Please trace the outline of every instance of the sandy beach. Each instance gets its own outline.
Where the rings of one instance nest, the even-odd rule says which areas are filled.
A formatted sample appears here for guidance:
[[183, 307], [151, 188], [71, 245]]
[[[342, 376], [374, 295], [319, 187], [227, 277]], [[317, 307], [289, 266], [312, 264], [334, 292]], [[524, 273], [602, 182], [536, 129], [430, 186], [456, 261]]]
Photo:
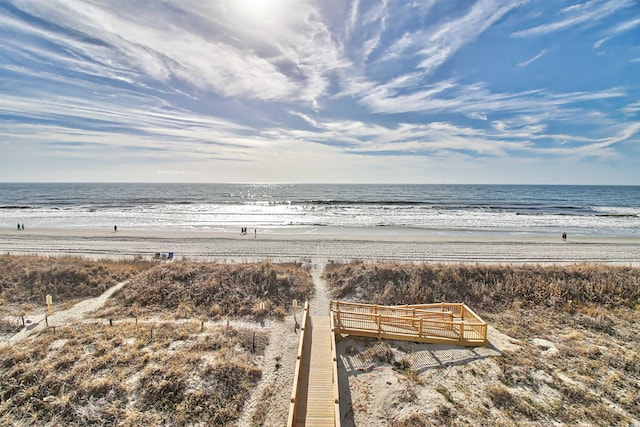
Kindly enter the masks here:
[[331, 260], [339, 261], [360, 260], [366, 261], [389, 260], [410, 262], [523, 263], [557, 264], [590, 262], [640, 266], [640, 238], [612, 238], [570, 237], [566, 242], [557, 237], [481, 234], [451, 236], [443, 235], [413, 235], [406, 232], [395, 233], [389, 230], [357, 231], [348, 234], [326, 231], [318, 233], [312, 231], [258, 230], [255, 236], [252, 228], [247, 235], [231, 233], [183, 231], [150, 231], [119, 229], [117, 233], [104, 229], [54, 229], [0, 230], [0, 253], [54, 255], [79, 255], [98, 258], [126, 257], [133, 256], [151, 257], [157, 252], [165, 253], [173, 252], [176, 258], [206, 261], [309, 260], [324, 262]]

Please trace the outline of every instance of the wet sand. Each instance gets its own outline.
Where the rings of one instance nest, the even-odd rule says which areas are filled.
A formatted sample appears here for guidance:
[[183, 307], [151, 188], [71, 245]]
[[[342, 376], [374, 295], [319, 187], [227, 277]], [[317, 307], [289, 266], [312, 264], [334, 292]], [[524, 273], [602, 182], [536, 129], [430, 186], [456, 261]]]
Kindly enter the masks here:
[[252, 228], [245, 236], [234, 233], [183, 231], [150, 231], [119, 229], [117, 233], [110, 229], [34, 229], [23, 231], [0, 229], [0, 253], [52, 255], [78, 255], [99, 258], [142, 256], [149, 259], [157, 252], [165, 253], [173, 252], [177, 259], [216, 261], [258, 261], [266, 259], [276, 261], [314, 260], [318, 261], [379, 260], [414, 262], [523, 263], [557, 264], [591, 262], [640, 266], [640, 238], [606, 238], [570, 237], [566, 242], [557, 237], [497, 235], [493, 234], [464, 236], [430, 235], [412, 235], [406, 232], [394, 233], [387, 230], [380, 232], [340, 234], [327, 232], [320, 233], [295, 231], [289, 234], [286, 230], [258, 232], [255, 238]]

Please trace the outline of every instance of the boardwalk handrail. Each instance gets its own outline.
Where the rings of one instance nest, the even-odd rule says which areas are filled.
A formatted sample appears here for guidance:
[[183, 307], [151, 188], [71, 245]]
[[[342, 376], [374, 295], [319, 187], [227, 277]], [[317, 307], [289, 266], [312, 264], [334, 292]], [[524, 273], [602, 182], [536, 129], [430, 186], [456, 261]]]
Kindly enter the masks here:
[[337, 363], [337, 352], [336, 343], [335, 326], [334, 317], [330, 315], [330, 320], [332, 355], [332, 375], [334, 406], [334, 411], [335, 427], [341, 427], [340, 408], [339, 385]]
[[336, 301], [331, 301], [331, 311], [344, 311], [364, 313], [371, 313], [372, 308], [375, 314], [379, 314], [391, 316], [406, 317], [419, 317], [448, 320], [452, 320], [461, 310], [461, 304], [435, 304], [427, 306], [390, 306], [376, 305]]
[[300, 332], [300, 337], [296, 359], [295, 369], [288, 417], [287, 426], [292, 427], [295, 419], [296, 402], [298, 395], [298, 386], [304, 347], [304, 342], [308, 334], [307, 321], [309, 317], [309, 304], [307, 300], [305, 303], [303, 317]]
[[438, 343], [451, 343], [461, 345], [486, 345], [487, 324], [463, 303], [445, 303], [398, 306], [387, 306], [331, 301], [332, 318], [335, 323], [335, 332], [343, 334]]

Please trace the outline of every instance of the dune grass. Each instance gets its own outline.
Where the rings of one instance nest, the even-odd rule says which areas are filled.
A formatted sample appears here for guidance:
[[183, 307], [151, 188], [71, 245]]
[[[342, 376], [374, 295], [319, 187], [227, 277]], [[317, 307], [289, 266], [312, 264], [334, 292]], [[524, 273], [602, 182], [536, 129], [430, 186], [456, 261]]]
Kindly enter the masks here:
[[324, 275], [331, 285], [331, 291], [334, 298], [365, 296], [370, 303], [385, 304], [407, 304], [441, 302], [465, 302], [480, 310], [497, 310], [511, 307], [515, 302], [525, 307], [542, 307], [565, 308], [591, 306], [616, 308], [620, 307], [633, 308], [640, 306], [640, 269], [592, 264], [580, 264], [568, 266], [507, 265], [429, 264], [376, 263], [370, 264], [356, 262], [347, 264], [333, 263], [327, 265]]
[[54, 296], [56, 302], [81, 299], [98, 296], [111, 286], [138, 274], [154, 265], [152, 262], [131, 259], [127, 260], [102, 260], [96, 261], [78, 257], [56, 257], [1, 255], [0, 260], [0, 305], [44, 303], [46, 294]]
[[[520, 340], [521, 349], [504, 353], [493, 361], [477, 361], [468, 366], [450, 368], [459, 382], [469, 386], [441, 398], [437, 412], [425, 413], [418, 407], [415, 413], [393, 425], [419, 425], [427, 419], [444, 417], [442, 425], [547, 425], [555, 423], [566, 425], [634, 425], [640, 422], [640, 338], [640, 269], [600, 265], [543, 266], [418, 264], [353, 262], [344, 264], [328, 264], [324, 274], [334, 298], [389, 305], [440, 302], [464, 302], [500, 331]], [[427, 371], [415, 387], [433, 387], [437, 393], [442, 376], [436, 371]], [[540, 344], [535, 338], [547, 340], [551, 344]]]
[[162, 315], [177, 319], [193, 317], [211, 319], [217, 319], [223, 316], [254, 316], [273, 315], [281, 318], [291, 309], [293, 300], [303, 301], [311, 296], [313, 289], [312, 281], [308, 271], [295, 263], [274, 264], [267, 262], [256, 264], [227, 264], [184, 262], [176, 262], [156, 266], [132, 280], [130, 284], [116, 293], [101, 315], [128, 317], [144, 315]]
[[0, 351], [0, 425], [224, 425], [236, 419], [249, 393], [260, 378], [261, 372], [254, 363], [255, 357], [263, 354], [268, 339], [264, 333], [241, 329], [219, 328], [201, 330], [200, 322], [186, 322], [166, 324], [142, 323], [127, 321], [110, 326], [95, 323], [65, 328], [47, 329], [32, 340], [19, 343]]

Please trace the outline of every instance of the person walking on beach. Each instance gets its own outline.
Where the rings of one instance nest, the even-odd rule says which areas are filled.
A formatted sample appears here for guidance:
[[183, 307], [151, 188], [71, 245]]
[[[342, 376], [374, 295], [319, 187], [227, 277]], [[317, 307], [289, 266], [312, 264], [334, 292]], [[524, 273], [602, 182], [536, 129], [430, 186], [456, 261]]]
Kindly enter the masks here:
[[562, 236], [562, 240], [565, 241], [566, 241], [567, 237], [567, 233], [565, 232], [563, 232]]
[[254, 238], [257, 238], [257, 229], [254, 229]]
[[23, 223], [21, 227], [23, 228], [21, 228], [23, 232], [25, 229], [24, 225]]
[[20, 231], [21, 230], [20, 223], [18, 223], [17, 226], [17, 230]]
[[117, 232], [117, 225], [114, 225], [114, 233]]

